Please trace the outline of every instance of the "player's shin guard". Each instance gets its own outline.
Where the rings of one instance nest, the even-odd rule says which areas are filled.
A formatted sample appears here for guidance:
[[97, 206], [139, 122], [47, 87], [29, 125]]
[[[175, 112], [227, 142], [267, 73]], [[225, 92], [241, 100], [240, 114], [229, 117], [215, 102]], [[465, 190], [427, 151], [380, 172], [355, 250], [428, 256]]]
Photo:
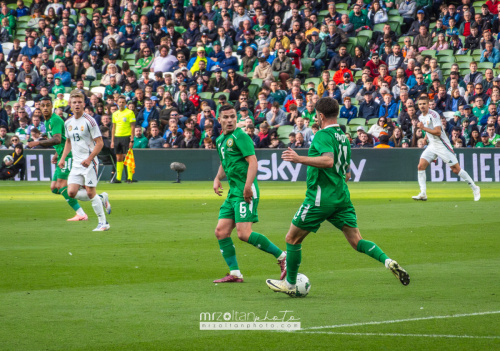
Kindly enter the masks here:
[[461, 169], [458, 175], [463, 181], [465, 181], [473, 190], [476, 186], [474, 182], [470, 176], [465, 170]]
[[249, 243], [261, 250], [271, 254], [275, 256], [277, 259], [282, 253], [282, 251], [265, 236], [261, 234], [254, 232], [253, 231], [249, 237], [248, 242]]
[[420, 193], [422, 194], [426, 194], [426, 174], [425, 170], [421, 171], [418, 171], [418, 181], [420, 188]]
[[238, 264], [237, 262], [235, 248], [232, 239], [229, 237], [224, 239], [218, 240], [219, 246], [223, 257], [226, 263], [231, 271], [239, 270]]
[[122, 177], [123, 170], [124, 166], [124, 162], [117, 162], [116, 165], [117, 172], [116, 175], [116, 180], [121, 181]]
[[357, 252], [358, 251], [367, 255], [385, 264], [385, 260], [389, 258], [375, 243], [363, 239], [358, 242], [357, 248]]
[[75, 199], [82, 201], [91, 201], [91, 199], [89, 198], [86, 190], [82, 188], [83, 189], [78, 190], [77, 195], [76, 193]]
[[97, 216], [100, 224], [107, 224], [106, 218], [101, 199], [97, 194], [95, 197], [90, 200], [95, 213], [96, 213]]
[[78, 202], [75, 198], [71, 198], [68, 194], [67, 190], [67, 186], [60, 188], [59, 193], [62, 195], [73, 210], [77, 211], [81, 208]]
[[287, 273], [286, 280], [291, 284], [296, 284], [297, 275], [301, 261], [301, 244], [293, 245], [288, 243], [286, 244], [287, 252], [286, 262], [287, 264]]

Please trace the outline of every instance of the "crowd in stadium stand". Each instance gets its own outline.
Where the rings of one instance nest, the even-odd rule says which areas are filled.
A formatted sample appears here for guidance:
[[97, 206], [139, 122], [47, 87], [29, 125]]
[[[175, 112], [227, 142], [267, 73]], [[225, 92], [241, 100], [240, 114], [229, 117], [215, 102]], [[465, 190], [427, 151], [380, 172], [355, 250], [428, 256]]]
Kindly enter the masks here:
[[0, 2], [0, 101], [0, 148], [14, 148], [16, 141], [44, 138], [45, 132], [39, 101], [44, 96], [52, 96], [55, 113], [65, 119], [72, 115], [67, 101], [72, 90], [83, 92], [87, 98], [85, 112], [95, 118], [105, 139], [109, 139], [118, 97], [125, 96], [128, 108], [136, 114], [134, 148], [215, 148], [215, 140], [221, 131], [217, 118], [220, 105], [233, 104], [238, 112], [238, 126], [245, 129], [258, 148], [307, 148], [317, 131], [315, 104], [320, 97], [334, 97], [341, 106], [339, 122], [350, 136], [353, 148], [426, 147], [426, 133], [417, 127], [419, 112], [416, 101], [423, 93], [430, 98], [431, 107], [441, 115], [443, 125], [454, 147], [500, 147], [500, 70], [496, 68], [500, 60], [500, 1], [384, 0], [379, 1], [299, 0], [154, 0], [73, 0], [22, 0]]

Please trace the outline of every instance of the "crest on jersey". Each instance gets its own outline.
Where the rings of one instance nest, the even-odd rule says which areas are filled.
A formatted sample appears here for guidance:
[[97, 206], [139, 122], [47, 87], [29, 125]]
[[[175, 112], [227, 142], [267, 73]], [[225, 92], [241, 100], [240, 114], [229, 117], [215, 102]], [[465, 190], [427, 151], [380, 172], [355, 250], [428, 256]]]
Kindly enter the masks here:
[[68, 129], [70, 132], [72, 130], [72, 126], [69, 126]]
[[234, 142], [232, 138], [230, 139], [228, 139], [226, 144], [228, 144], [226, 145], [230, 147], [233, 146]]
[[81, 131], [84, 131], [84, 127], [82, 125], [81, 127]]

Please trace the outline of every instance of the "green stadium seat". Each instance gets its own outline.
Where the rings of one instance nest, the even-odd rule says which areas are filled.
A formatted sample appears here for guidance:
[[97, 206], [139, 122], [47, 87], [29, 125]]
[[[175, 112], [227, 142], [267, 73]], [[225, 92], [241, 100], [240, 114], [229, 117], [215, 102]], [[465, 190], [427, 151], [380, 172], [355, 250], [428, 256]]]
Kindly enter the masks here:
[[466, 55], [457, 55], [455, 58], [457, 63], [469, 63], [474, 60], [473, 59], [471, 56]]
[[302, 58], [301, 61], [302, 66], [302, 70], [300, 74], [307, 75], [309, 75], [309, 71], [312, 65], [312, 63], [311, 59], [307, 58]]
[[427, 56], [436, 57], [436, 51], [434, 50], [423, 50], [420, 54], [423, 56]]
[[362, 118], [353, 118], [349, 123], [349, 125], [363, 126], [366, 125], [366, 119]]
[[489, 68], [493, 69], [493, 63], [489, 62], [479, 62], [478, 65], [478, 69], [480, 70], [484, 70]]
[[202, 92], [197, 95], [199, 95], [201, 99], [205, 99], [210, 100], [212, 99], [213, 93], [211, 92]]
[[260, 87], [259, 85], [254, 84], [250, 84], [248, 87], [249, 93], [249, 97], [255, 99], [258, 91], [259, 91]]
[[294, 128], [293, 126], [287, 125], [283, 125], [278, 127], [278, 133], [279, 135], [284, 137], [285, 135], [288, 139], [288, 135], [292, 132], [293, 132]]
[[260, 88], [263, 84], [263, 79], [257, 78], [252, 78], [252, 82], [251, 83], [252, 85], [256, 85]]
[[345, 118], [338, 118], [338, 120], [337, 120], [340, 126], [341, 125], [345, 125], [343, 126], [347, 125], [347, 119]]
[[229, 93], [225, 92], [217, 92], [219, 93], [215, 93], [213, 97], [213, 100], [218, 100], [219, 96], [223, 96], [222, 95], [226, 96], [226, 100], [229, 101]]
[[449, 50], [442, 50], [438, 52], [436, 56], [440, 57], [441, 56], [453, 56], [453, 50], [447, 49]]
[[312, 78], [307, 78], [304, 83], [304, 85], [306, 85], [310, 82], [312, 82], [316, 85], [314, 86], [318, 86], [321, 81], [321, 78], [317, 77], [310, 77]]
[[455, 57], [453, 56], [437, 56], [438, 60], [439, 63], [443, 63], [447, 62], [450, 63], [454, 63], [455, 61]]
[[182, 33], [186, 32], [187, 29], [183, 27], [177, 26], [173, 29], [180, 34], [184, 34]]

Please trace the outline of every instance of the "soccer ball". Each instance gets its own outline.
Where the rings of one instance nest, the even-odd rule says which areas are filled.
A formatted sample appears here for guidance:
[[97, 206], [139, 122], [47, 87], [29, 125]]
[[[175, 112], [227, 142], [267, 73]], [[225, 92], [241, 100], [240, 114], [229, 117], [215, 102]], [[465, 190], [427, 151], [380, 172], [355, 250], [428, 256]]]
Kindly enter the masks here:
[[296, 283], [296, 292], [295, 297], [306, 297], [308, 294], [310, 290], [311, 286], [310, 282], [307, 276], [303, 275], [305, 274], [298, 273]]
[[3, 162], [7, 165], [11, 164], [14, 160], [12, 156], [10, 155], [8, 155], [4, 157]]

